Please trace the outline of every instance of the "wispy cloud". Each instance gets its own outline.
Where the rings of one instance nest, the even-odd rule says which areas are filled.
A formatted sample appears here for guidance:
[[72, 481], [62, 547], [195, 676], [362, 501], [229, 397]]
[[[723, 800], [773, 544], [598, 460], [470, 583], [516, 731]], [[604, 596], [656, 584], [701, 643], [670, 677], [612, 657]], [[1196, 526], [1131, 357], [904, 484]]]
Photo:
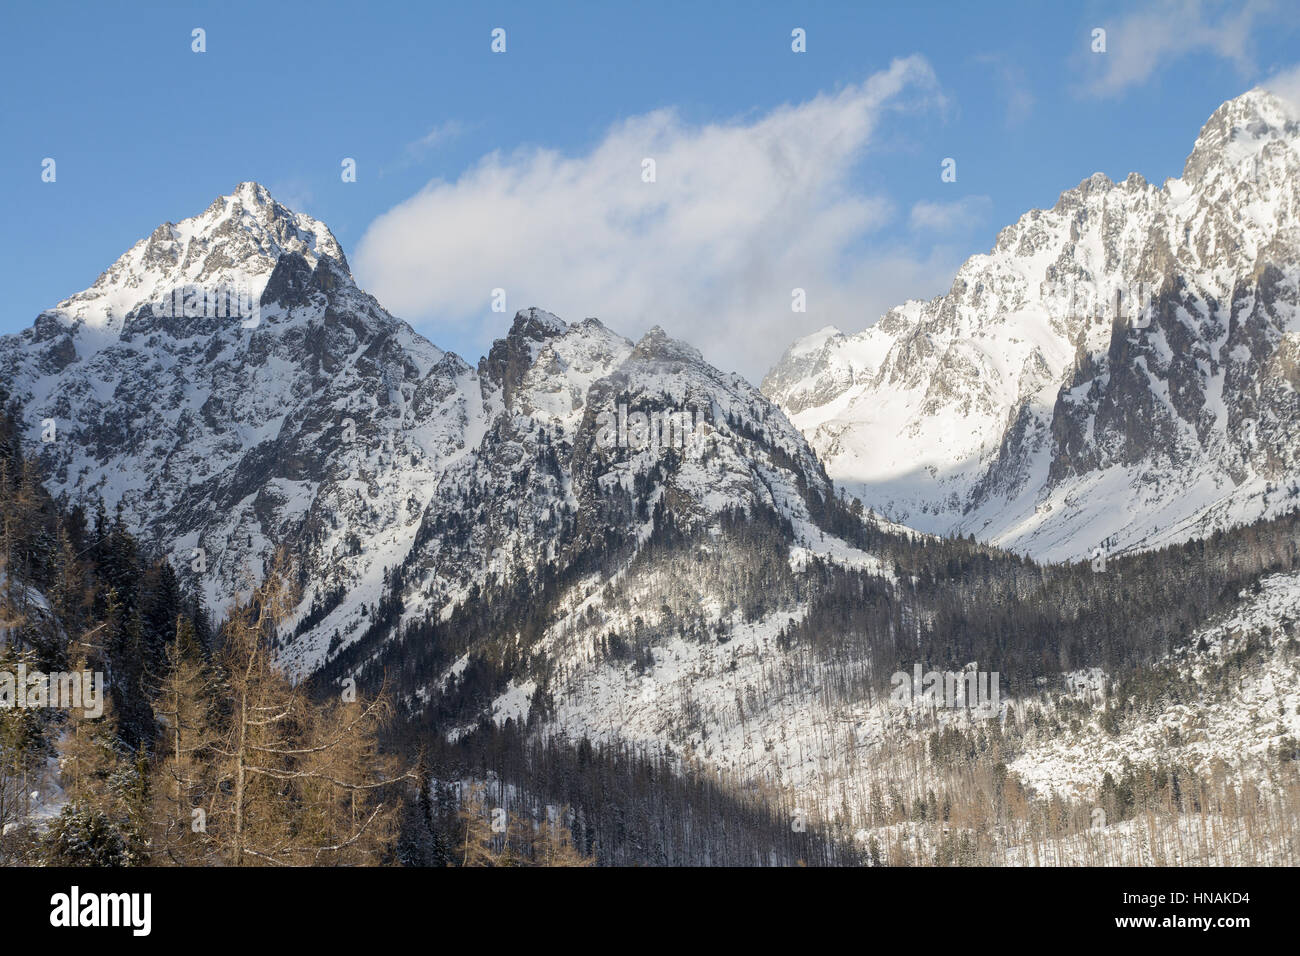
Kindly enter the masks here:
[[1291, 67], [1275, 73], [1260, 84], [1288, 103], [1291, 108], [1291, 115], [1300, 121], [1300, 64]]
[[986, 195], [973, 195], [954, 201], [942, 202], [922, 200], [913, 205], [908, 223], [913, 230], [952, 234], [962, 233], [985, 220], [992, 209], [992, 198]]
[[309, 214], [314, 205], [315, 196], [310, 186], [304, 179], [296, 177], [291, 179], [273, 180], [265, 184], [268, 190], [277, 200], [293, 211]]
[[988, 66], [994, 73], [1001, 87], [1006, 100], [1005, 115], [1005, 122], [1008, 127], [1020, 124], [1028, 118], [1036, 101], [1027, 74], [1023, 68], [1010, 62], [1003, 55], [983, 54], [975, 57], [975, 61]]
[[[541, 147], [488, 155], [454, 182], [437, 181], [372, 222], [353, 257], [360, 279], [394, 312], [418, 323], [505, 322], [487, 311], [493, 288], [506, 289], [508, 311], [536, 304], [572, 320], [596, 314], [615, 328], [632, 335], [656, 323], [699, 346], [714, 363], [757, 377], [794, 337], [833, 321], [864, 327], [908, 290], [930, 292], [953, 265], [894, 253], [888, 262], [862, 255], [861, 244], [893, 214], [889, 200], [861, 192], [851, 174], [869, 152], [878, 123], [887, 112], [930, 108], [943, 100], [932, 71], [923, 58], [899, 59], [862, 83], [745, 121], [691, 126], [668, 108], [616, 124], [588, 154], [570, 158]], [[794, 288], [806, 291], [807, 313], [791, 311]], [[644, 182], [645, 159], [654, 160], [654, 182]]]
[[1162, 0], [1117, 19], [1102, 19], [1092, 25], [1106, 30], [1106, 52], [1086, 53], [1079, 58], [1086, 78], [1081, 88], [1084, 94], [1102, 98], [1117, 96], [1132, 87], [1145, 83], [1155, 73], [1177, 59], [1193, 54], [1213, 56], [1230, 61], [1244, 77], [1257, 72], [1251, 35], [1275, 8], [1268, 0], [1249, 0], [1237, 3], [1207, 3], [1200, 0]]
[[407, 144], [395, 161], [384, 166], [380, 171], [379, 177], [408, 168], [420, 162], [435, 150], [458, 137], [464, 132], [463, 124], [454, 119], [437, 124], [421, 137]]
[[423, 136], [406, 147], [406, 154], [418, 157], [427, 154], [430, 150], [451, 140], [460, 135], [463, 128], [458, 120], [450, 120], [436, 125]]

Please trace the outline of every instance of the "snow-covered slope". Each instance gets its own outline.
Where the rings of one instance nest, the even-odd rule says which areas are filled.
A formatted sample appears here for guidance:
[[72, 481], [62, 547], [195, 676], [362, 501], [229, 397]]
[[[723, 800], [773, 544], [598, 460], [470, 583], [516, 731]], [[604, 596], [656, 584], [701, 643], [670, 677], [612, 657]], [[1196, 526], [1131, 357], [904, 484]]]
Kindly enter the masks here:
[[[854, 551], [828, 531], [825, 513], [835, 491], [805, 440], [776, 407], [742, 377], [712, 368], [690, 345], [672, 339], [656, 326], [634, 344], [590, 318], [570, 326], [542, 309], [520, 311], [510, 331], [479, 364], [479, 381], [490, 421], [472, 451], [447, 464], [432, 490], [415, 543], [398, 569], [403, 622], [445, 619], [488, 587], [504, 587], [521, 578], [539, 590], [545, 575], [562, 575], [592, 563], [614, 568], [630, 559], [665, 520], [683, 530], [713, 523], [726, 514], [773, 513], [789, 523], [789, 542], [808, 552], [835, 553], [838, 560], [854, 561]], [[332, 620], [284, 650], [285, 660], [301, 671], [313, 670], [335, 650], [365, 636], [358, 627], [335, 635]], [[657, 444], [634, 424], [638, 414], [661, 423]]]
[[[1300, 573], [1267, 575], [1230, 611], [1206, 623], [1142, 678], [1146, 685], [1119, 682], [1097, 667], [1063, 674], [1002, 700], [996, 719], [974, 719], [963, 710], [899, 708], [882, 696], [842, 693], [871, 671], [865, 660], [829, 660], [780, 639], [781, 631], [807, 612], [799, 601], [749, 622], [721, 607], [707, 609], [729, 638], [722, 644], [674, 631], [674, 601], [692, 569], [644, 568], [622, 580], [617, 598], [594, 588], [551, 628], [536, 650], [550, 677], [544, 686], [534, 679], [513, 683], [490, 707], [495, 722], [526, 722], [540, 694], [553, 703], [538, 724], [544, 734], [627, 744], [677, 757], [683, 767], [705, 768], [742, 789], [762, 792], [792, 815], [839, 826], [864, 847], [871, 841], [928, 859], [942, 840], [970, 826], [965, 816], [887, 826], [890, 793], [902, 794], [906, 807], [946, 789], [976, 802], [984, 779], [965, 762], [955, 771], [938, 745], [945, 738], [1000, 748], [1006, 774], [1033, 799], [1061, 798], [1089, 833], [1050, 840], [1024, 822], [972, 837], [993, 860], [1020, 865], [1113, 862], [1193, 862], [1294, 861], [1294, 843], [1256, 834], [1248, 851], [1234, 844], [1242, 821], [1222, 819], [1207, 797], [1205, 817], [1104, 823], [1106, 788], [1135, 768], [1177, 768], [1207, 781], [1203, 794], [1224, 782], [1254, 788], [1262, 804], [1280, 798], [1295, 781], [1285, 762], [1300, 736], [1296, 625], [1300, 617]], [[629, 633], [634, 615], [651, 632], [669, 632], [645, 663], [610, 654], [601, 633]], [[1182, 841], [1166, 833], [1167, 846], [1148, 845], [1129, 832], [1135, 827], [1189, 828]], [[1108, 727], [1111, 710], [1127, 715]]]
[[[1046, 732], [1034, 735], [1010, 767], [1034, 791], [1078, 797], [1095, 793], [1105, 776], [1124, 764], [1175, 761], [1208, 775], [1216, 770], [1251, 771], [1267, 786], [1269, 764], [1281, 747], [1293, 747], [1300, 738], [1300, 687], [1298, 680], [1296, 625], [1300, 620], [1300, 573], [1264, 576], [1257, 588], [1242, 594], [1240, 605], [1204, 627], [1157, 665], [1157, 674], [1166, 670], [1195, 691], [1190, 695], [1168, 695], [1136, 720], [1109, 734], [1093, 719], [1073, 734]], [[1101, 706], [1095, 706], [1091, 716], [1100, 716]]]
[[1298, 503], [1300, 347], [1300, 124], [1292, 106], [1261, 89], [1220, 106], [1201, 131], [1181, 177], [1154, 187], [1135, 173], [1119, 184], [1098, 173], [1063, 195], [1051, 210], [1033, 210], [1002, 231], [993, 250], [962, 265], [948, 293], [928, 302], [908, 301], [859, 334], [824, 329], [794, 344], [762, 385], [807, 436], [833, 478], [874, 509], [923, 531], [963, 533], [1047, 559], [1078, 558], [1105, 544], [1113, 551], [1151, 547], [1290, 509]]

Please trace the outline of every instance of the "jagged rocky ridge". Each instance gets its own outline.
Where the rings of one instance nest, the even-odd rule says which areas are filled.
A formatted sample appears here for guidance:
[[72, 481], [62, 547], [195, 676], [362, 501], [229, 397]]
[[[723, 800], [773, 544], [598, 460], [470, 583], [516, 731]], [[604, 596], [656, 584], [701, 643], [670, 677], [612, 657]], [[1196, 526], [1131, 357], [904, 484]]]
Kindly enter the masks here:
[[992, 251], [963, 264], [948, 293], [927, 302], [906, 302], [857, 335], [828, 328], [794, 343], [762, 385], [805, 433], [835, 479], [871, 508], [924, 531], [965, 534], [1049, 560], [1084, 557], [1103, 545], [1113, 553], [1178, 541], [1293, 508], [1299, 502], [1300, 316], [1300, 125], [1294, 105], [1256, 89], [1220, 106], [1202, 129], [1181, 177], [1156, 187], [1135, 173], [1117, 184], [1099, 173], [1063, 194], [1051, 210], [1033, 210], [1001, 232]]

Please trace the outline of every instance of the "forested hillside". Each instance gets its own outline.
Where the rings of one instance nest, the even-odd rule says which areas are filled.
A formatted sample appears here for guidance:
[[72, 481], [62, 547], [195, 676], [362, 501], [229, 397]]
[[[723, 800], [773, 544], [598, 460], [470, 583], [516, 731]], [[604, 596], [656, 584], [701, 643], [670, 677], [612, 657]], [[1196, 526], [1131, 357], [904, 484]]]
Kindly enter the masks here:
[[[799, 551], [786, 521], [774, 512], [728, 513], [691, 525], [634, 494], [633, 506], [653, 516], [653, 532], [637, 549], [605, 551], [603, 561], [501, 581], [449, 616], [430, 615], [401, 627], [401, 568], [390, 573], [390, 598], [378, 607], [372, 627], [388, 641], [359, 640], [319, 676], [330, 683], [356, 675], [364, 688], [390, 682], [412, 741], [454, 755], [469, 774], [499, 774], [500, 789], [539, 787], [597, 819], [625, 811], [601, 798], [568, 748], [673, 772], [690, 788], [705, 780], [735, 801], [726, 819], [742, 819], [745, 800], [756, 800], [786, 843], [823, 828], [832, 842], [798, 851], [817, 862], [1025, 862], [1021, 857], [1106, 861], [1134, 852], [1136, 836], [1116, 827], [1159, 809], [1157, 843], [1198, 813], [1231, 830], [1257, 811], [1273, 821], [1273, 851], [1294, 860], [1300, 701], [1268, 689], [1297, 668], [1292, 593], [1300, 571], [1300, 517], [1295, 512], [1205, 539], [1101, 562], [1044, 565], [972, 541], [899, 533], [832, 498], [823, 517], [860, 556], [851, 562]], [[890, 701], [891, 677], [920, 663], [924, 669], [997, 671], [1003, 700], [995, 721], [944, 710], [898, 710]], [[1194, 720], [1176, 732], [1151, 728], [1168, 711], [1190, 714], [1219, 706], [1261, 716], [1210, 734]], [[1072, 839], [1093, 829], [1100, 808], [1111, 823], [1107, 852], [1066, 844], [1038, 857], [1039, 841]], [[1084, 751], [1108, 754], [1102, 764], [1044, 770], [1044, 751], [1060, 754], [1094, 733]], [[1199, 862], [1276, 859], [1200, 846]], [[1213, 636], [1235, 614], [1249, 621], [1248, 637], [1225, 642]], [[658, 837], [656, 858], [678, 860], [676, 838]], [[1259, 724], [1274, 695], [1273, 723]], [[966, 849], [950, 821], [962, 819]], [[675, 815], [690, 820], [693, 797]]]

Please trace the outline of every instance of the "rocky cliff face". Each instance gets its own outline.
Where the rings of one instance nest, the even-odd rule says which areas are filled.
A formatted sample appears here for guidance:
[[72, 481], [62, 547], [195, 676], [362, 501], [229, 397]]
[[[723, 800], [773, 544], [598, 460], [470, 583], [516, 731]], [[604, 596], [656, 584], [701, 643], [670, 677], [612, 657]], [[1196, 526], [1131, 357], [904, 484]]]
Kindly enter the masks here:
[[1115, 550], [1148, 547], [1286, 510], [1299, 503], [1296, 432], [1297, 283], [1300, 279], [1300, 128], [1292, 106], [1257, 89], [1219, 107], [1200, 133], [1181, 178], [1154, 187], [1135, 174], [1116, 184], [1099, 173], [1064, 194], [1051, 210], [1033, 210], [1000, 234], [993, 250], [964, 264], [948, 293], [929, 302], [908, 302], [856, 336], [829, 328], [796, 343], [764, 381], [764, 391], [785, 409], [821, 455], [831, 476], [876, 510], [927, 531], [963, 533], [1050, 559], [1079, 557], [1104, 544]]

